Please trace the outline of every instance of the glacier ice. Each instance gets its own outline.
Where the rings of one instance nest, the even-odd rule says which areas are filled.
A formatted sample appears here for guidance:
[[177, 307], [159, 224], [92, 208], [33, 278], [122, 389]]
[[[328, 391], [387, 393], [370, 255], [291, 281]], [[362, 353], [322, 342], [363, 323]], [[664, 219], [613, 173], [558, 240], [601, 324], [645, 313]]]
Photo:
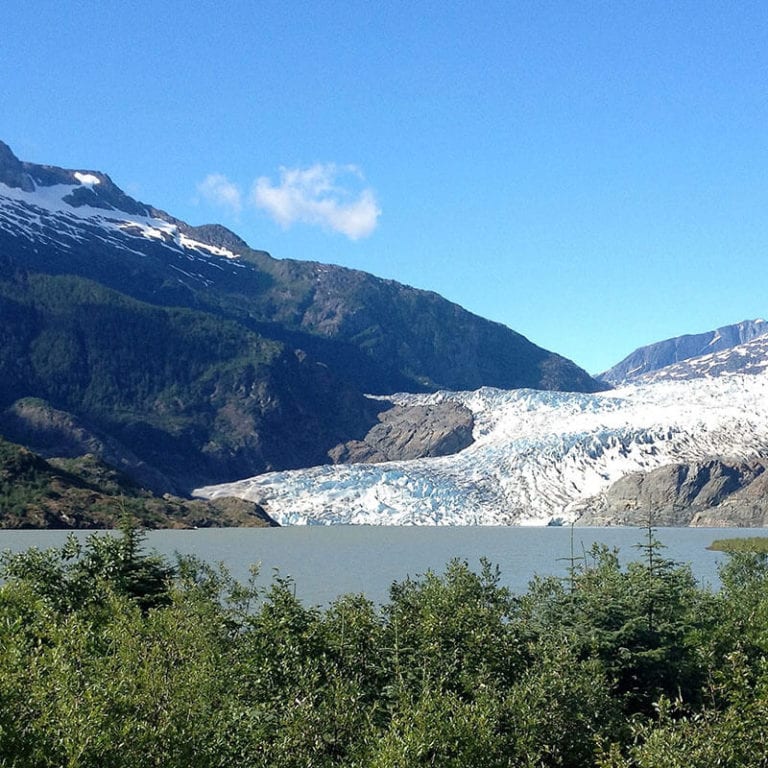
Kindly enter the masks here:
[[634, 385], [603, 393], [588, 394], [483, 388], [469, 392], [440, 392], [429, 395], [400, 394], [387, 398], [400, 405], [456, 400], [475, 414], [474, 444], [453, 456], [386, 463], [328, 466], [264, 474], [231, 483], [197, 489], [194, 494], [209, 498], [231, 494], [259, 502], [282, 524], [504, 525], [545, 524], [554, 521], [570, 522], [574, 503], [597, 493], [628, 472], [651, 469], [674, 461], [689, 461], [712, 456], [752, 457], [768, 451], [767, 373], [666, 381]]

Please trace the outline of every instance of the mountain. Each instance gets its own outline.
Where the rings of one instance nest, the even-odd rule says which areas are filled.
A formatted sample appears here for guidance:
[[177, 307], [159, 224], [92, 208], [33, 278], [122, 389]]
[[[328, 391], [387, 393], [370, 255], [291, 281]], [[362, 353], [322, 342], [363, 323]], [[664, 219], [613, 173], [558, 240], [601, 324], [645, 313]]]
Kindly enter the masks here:
[[634, 380], [646, 374], [685, 360], [726, 350], [768, 333], [768, 323], [761, 319], [745, 321], [700, 334], [686, 335], [669, 339], [639, 348], [610, 369], [598, 375], [599, 379], [613, 385], [620, 385]]
[[706, 377], [735, 375], [739, 374], [748, 375], [761, 373], [768, 369], [768, 333], [719, 352], [714, 352], [685, 360], [638, 376], [636, 381], [647, 383], [672, 380], [687, 380]]
[[469, 389], [485, 385], [592, 392], [605, 388], [573, 363], [535, 345], [510, 329], [472, 314], [434, 294], [352, 270], [317, 263], [274, 259], [217, 224], [194, 227], [125, 194], [105, 173], [26, 163], [0, 142], [0, 429], [47, 457], [62, 445], [97, 444], [127, 473], [159, 492], [186, 493], [197, 485], [223, 482], [259, 472], [320, 464], [355, 453], [373, 429], [380, 430], [371, 443], [381, 458], [396, 456], [405, 443], [381, 415], [390, 405], [363, 396], [406, 390]]
[[158, 210], [127, 197], [106, 175], [92, 171], [71, 171], [19, 162], [5, 144], [0, 149], [0, 181], [5, 185], [0, 202], [0, 242], [24, 265], [52, 274], [77, 274], [141, 300], [165, 306], [182, 306], [209, 311], [236, 320], [265, 335], [305, 349], [315, 356], [347, 365], [349, 377], [367, 391], [381, 393], [402, 389], [470, 388], [485, 385], [504, 387], [526, 386], [590, 392], [602, 387], [571, 362], [540, 348], [500, 324], [487, 321], [436, 295], [357, 271], [318, 263], [272, 259], [267, 252], [250, 249], [239, 237], [219, 226], [192, 227]]
[[715, 457], [726, 457], [733, 462], [747, 462], [768, 456], [768, 370], [751, 374], [710, 375], [688, 380], [673, 379], [627, 386], [610, 392], [583, 394], [483, 388], [473, 392], [441, 392], [430, 395], [404, 395], [391, 398], [397, 404], [457, 403], [473, 413], [473, 443], [455, 455], [371, 465], [322, 466], [297, 471], [271, 473], [223, 485], [200, 488], [196, 493], [207, 499], [230, 494], [260, 503], [280, 524], [303, 523], [327, 524], [332, 523], [437, 525], [495, 525], [570, 522], [586, 512], [582, 503], [609, 489], [613, 483], [633, 472], [649, 472], [668, 465], [708, 462]]

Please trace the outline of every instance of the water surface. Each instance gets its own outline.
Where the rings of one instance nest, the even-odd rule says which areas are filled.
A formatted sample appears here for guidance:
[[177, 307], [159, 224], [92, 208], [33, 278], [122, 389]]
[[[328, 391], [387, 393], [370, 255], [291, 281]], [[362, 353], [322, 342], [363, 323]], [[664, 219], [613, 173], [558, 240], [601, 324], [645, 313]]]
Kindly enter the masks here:
[[[533, 575], [566, 575], [572, 547], [578, 557], [596, 541], [618, 549], [623, 563], [642, 556], [636, 545], [646, 540], [646, 532], [639, 528], [630, 528], [508, 527], [379, 527], [339, 526], [151, 531], [147, 535], [147, 546], [165, 554], [194, 554], [210, 562], [223, 562], [238, 579], [247, 579], [250, 564], [260, 564], [262, 581], [268, 582], [275, 570], [295, 580], [297, 595], [309, 605], [324, 605], [344, 593], [361, 592], [377, 602], [385, 602], [392, 582], [424, 573], [428, 568], [440, 572], [451, 558], [461, 558], [477, 569], [483, 556], [500, 567], [502, 582], [518, 593], [524, 592]], [[766, 529], [735, 529], [669, 528], [656, 530], [656, 537], [665, 545], [664, 556], [691, 565], [699, 583], [717, 586], [717, 566], [728, 556], [705, 549], [714, 539], [752, 535], [768, 535]], [[0, 549], [23, 550], [31, 546], [42, 548], [61, 545], [69, 534], [63, 531], [1, 531]], [[83, 539], [91, 533], [80, 531], [76, 534]]]

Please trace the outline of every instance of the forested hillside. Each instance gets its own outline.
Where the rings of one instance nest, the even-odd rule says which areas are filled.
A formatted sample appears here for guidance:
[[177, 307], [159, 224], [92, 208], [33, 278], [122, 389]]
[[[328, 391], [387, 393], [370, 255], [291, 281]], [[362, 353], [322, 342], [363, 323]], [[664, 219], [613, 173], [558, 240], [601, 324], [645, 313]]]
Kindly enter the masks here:
[[[238, 477], [275, 466], [290, 467], [327, 461], [326, 450], [351, 437], [362, 436], [375, 421], [375, 408], [362, 395], [321, 366], [238, 324], [188, 309], [153, 306], [122, 295], [84, 278], [20, 272], [0, 280], [0, 364], [4, 374], [0, 383], [0, 406], [8, 408], [20, 398], [37, 397], [60, 411], [72, 413], [129, 450], [164, 476], [165, 486], [156, 490], [186, 490], [203, 478]], [[37, 446], [33, 430], [17, 418], [12, 431], [2, 430], [16, 441]]]
[[48, 461], [24, 448], [0, 438], [0, 528], [42, 528], [69, 529], [112, 528], [119, 519], [129, 516], [146, 528], [179, 528], [221, 526], [266, 526], [275, 524], [258, 505], [239, 499], [225, 498], [212, 502], [183, 499], [166, 494], [159, 497], [138, 486], [128, 478], [92, 455], [86, 455], [71, 459], [52, 459]]

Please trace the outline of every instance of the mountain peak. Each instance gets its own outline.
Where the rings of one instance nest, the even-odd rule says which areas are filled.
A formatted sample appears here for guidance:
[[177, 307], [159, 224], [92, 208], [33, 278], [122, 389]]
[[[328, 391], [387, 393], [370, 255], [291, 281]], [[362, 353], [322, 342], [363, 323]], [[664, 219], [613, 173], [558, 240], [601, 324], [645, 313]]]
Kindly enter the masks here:
[[15, 155], [8, 145], [0, 140], [0, 181], [10, 187], [19, 188], [25, 191], [33, 191], [34, 185], [25, 170], [24, 165]]
[[[192, 226], [159, 209], [144, 204], [128, 195], [104, 172], [90, 169], [66, 169], [58, 166], [30, 163], [19, 160], [7, 144], [0, 140], [0, 183], [28, 194], [59, 187], [54, 195], [54, 208], [64, 202], [70, 209], [93, 209], [106, 212], [113, 211], [130, 217], [148, 217], [171, 225], [180, 233], [202, 244], [233, 253], [240, 253], [250, 249], [247, 243], [231, 231], [218, 224]], [[48, 195], [48, 200], [31, 201], [45, 207], [52, 201]]]
[[20, 161], [8, 145], [0, 140], [0, 182], [12, 188], [19, 189], [25, 192], [34, 192], [37, 187], [72, 186], [72, 191], [62, 196], [64, 202], [75, 208], [86, 205], [90, 207], [105, 210], [117, 210], [127, 214], [144, 216], [148, 215], [148, 208], [124, 193], [111, 179], [107, 174], [95, 170], [69, 169]]
[[9, 145], [0, 140], [0, 169], [6, 165], [11, 164], [21, 165], [21, 161], [14, 154]]

